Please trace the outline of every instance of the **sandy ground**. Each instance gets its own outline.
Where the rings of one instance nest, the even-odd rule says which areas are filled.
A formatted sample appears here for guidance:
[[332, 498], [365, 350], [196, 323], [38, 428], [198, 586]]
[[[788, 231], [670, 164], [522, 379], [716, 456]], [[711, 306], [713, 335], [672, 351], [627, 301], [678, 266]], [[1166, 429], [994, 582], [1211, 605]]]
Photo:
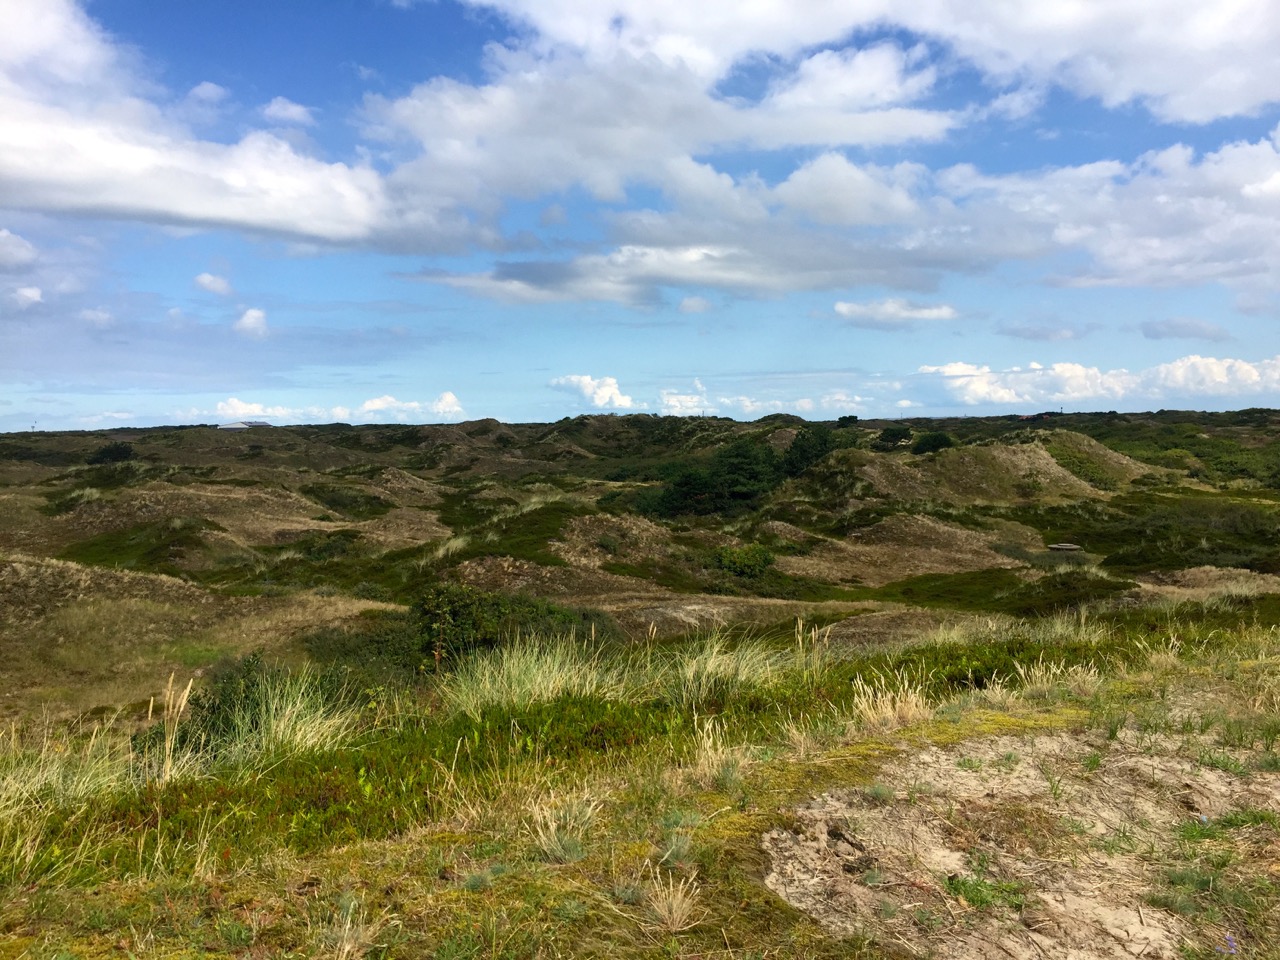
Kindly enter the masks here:
[[[1114, 743], [1097, 736], [997, 737], [948, 749], [927, 748], [882, 771], [882, 790], [826, 793], [794, 811], [793, 827], [771, 831], [763, 840], [772, 865], [766, 880], [769, 887], [838, 936], [866, 932], [913, 955], [973, 960], [1004, 956], [1018, 960], [1116, 960], [1138, 957], [1173, 960], [1181, 956], [1186, 932], [1181, 918], [1144, 900], [1159, 877], [1158, 863], [1144, 851], [1169, 847], [1178, 824], [1247, 807], [1280, 811], [1280, 774], [1237, 776], [1195, 762], [1185, 741], [1163, 736], [1138, 743], [1135, 735], [1125, 731]], [[956, 892], [955, 879], [974, 877], [1018, 891], [1026, 905], [974, 905]], [[1096, 768], [1089, 772], [1089, 754], [1098, 753]], [[1280, 864], [1264, 853], [1260, 861]]]

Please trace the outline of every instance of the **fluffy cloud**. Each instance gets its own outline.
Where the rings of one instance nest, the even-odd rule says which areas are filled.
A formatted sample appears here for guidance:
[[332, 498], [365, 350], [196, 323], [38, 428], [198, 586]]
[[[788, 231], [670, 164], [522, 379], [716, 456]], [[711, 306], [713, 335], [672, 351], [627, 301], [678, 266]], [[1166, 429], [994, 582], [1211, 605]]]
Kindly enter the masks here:
[[631, 409], [642, 405], [635, 402], [631, 396], [622, 393], [616, 378], [609, 376], [597, 378], [587, 375], [567, 375], [551, 380], [552, 386], [580, 393], [596, 409]]
[[451, 419], [460, 419], [466, 414], [458, 397], [452, 391], [444, 391], [437, 398], [428, 405], [429, 410], [433, 413]]
[[256, 339], [265, 338], [269, 332], [265, 311], [255, 308], [245, 309], [240, 317], [233, 325], [233, 329], [244, 336]]
[[899, 329], [923, 321], [947, 321], [956, 319], [959, 315], [954, 308], [946, 304], [929, 306], [916, 304], [898, 298], [891, 298], [880, 301], [863, 303], [837, 302], [834, 306], [834, 311], [854, 326], [875, 329], [888, 330]]
[[261, 403], [242, 401], [235, 397], [231, 397], [224, 401], [218, 402], [215, 409], [217, 414], [224, 419], [236, 420], [261, 417], [286, 418], [294, 415], [298, 412], [291, 408], [283, 406], [268, 406]]
[[[380, 176], [370, 168], [327, 163], [298, 154], [286, 141], [262, 131], [251, 131], [235, 144], [199, 140], [143, 94], [150, 92], [147, 82], [135, 75], [128, 59], [73, 0], [46, 0], [37, 5], [7, 3], [0, 6], [0, 134], [0, 189], [10, 206], [76, 214], [206, 226], [223, 226], [349, 243], [367, 238], [384, 214], [386, 202]], [[201, 95], [205, 104], [220, 98]]]
[[5, 229], [0, 229], [0, 271], [15, 271], [29, 266], [35, 262], [37, 258], [36, 248], [24, 238]]
[[1013, 405], [1078, 402], [1095, 400], [1157, 402], [1166, 397], [1239, 397], [1273, 393], [1280, 388], [1280, 357], [1254, 362], [1237, 359], [1192, 355], [1136, 372], [1121, 368], [1107, 370], [1075, 363], [1035, 364], [1001, 371], [964, 362], [919, 367], [920, 373], [940, 378], [947, 393], [966, 404]]
[[222, 296], [229, 296], [233, 291], [230, 283], [226, 278], [206, 272], [198, 275], [194, 278], [195, 284], [203, 290]]
[[660, 410], [663, 414], [675, 416], [693, 416], [715, 414], [719, 408], [709, 400], [705, 388], [700, 380], [694, 380], [694, 392], [686, 393], [675, 389], [665, 388], [660, 391]]
[[301, 125], [314, 125], [315, 121], [310, 108], [294, 102], [282, 96], [277, 96], [261, 108], [262, 115], [267, 119], [281, 123]]
[[1252, 113], [1277, 98], [1269, 79], [1280, 71], [1280, 9], [1256, 0], [1225, 0], [1208, 8], [1195, 0], [1116, 0], [1103, 4], [1082, 4], [1073, 0], [1048, 0], [1033, 4], [980, 4], [959, 0], [914, 4], [869, 0], [853, 4], [836, 0], [812, 0], [800, 7], [784, 0], [762, 0], [753, 4], [683, 3], [678, 0], [621, 0], [593, 5], [537, 0], [470, 0], [533, 26], [545, 43], [565, 44], [602, 59], [623, 51], [719, 77], [748, 55], [764, 51], [785, 58], [836, 39], [877, 27], [904, 28], [941, 43], [995, 79], [1007, 82], [1055, 83], [1113, 106], [1139, 100], [1163, 119], [1201, 122], [1218, 117]]
[[1143, 322], [1140, 328], [1145, 338], [1157, 340], [1166, 339], [1195, 339], [1216, 342], [1232, 339], [1230, 333], [1220, 326], [1211, 322], [1193, 318], [1171, 318], [1165, 320]]
[[[386, 395], [364, 401], [355, 412], [358, 419], [371, 420], [383, 419], [387, 414], [402, 422], [407, 421], [411, 415], [431, 414], [449, 419], [460, 419], [464, 414], [464, 410], [457, 396], [449, 391], [445, 391], [434, 400], [429, 402], [397, 400], [394, 396]], [[343, 420], [350, 416], [350, 410], [342, 408]]]

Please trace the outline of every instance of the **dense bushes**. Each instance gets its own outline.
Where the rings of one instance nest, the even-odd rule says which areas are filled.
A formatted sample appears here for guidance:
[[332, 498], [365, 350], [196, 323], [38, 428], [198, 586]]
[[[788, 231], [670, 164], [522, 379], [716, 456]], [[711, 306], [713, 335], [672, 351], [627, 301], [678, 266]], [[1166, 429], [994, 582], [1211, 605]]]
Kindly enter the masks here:
[[132, 460], [136, 457], [136, 453], [131, 444], [121, 441], [114, 441], [101, 446], [86, 458], [86, 463], [90, 465], [98, 465], [116, 463]]
[[718, 548], [713, 555], [713, 563], [715, 567], [739, 577], [756, 578], [761, 577], [774, 561], [774, 555], [761, 544], [749, 544], [739, 548], [727, 547]]
[[705, 465], [683, 464], [676, 468], [660, 490], [636, 504], [641, 511], [667, 517], [686, 515], [740, 515], [756, 508], [761, 498], [789, 477], [798, 476], [834, 449], [834, 440], [830, 429], [819, 425], [800, 428], [784, 455], [779, 456], [770, 445], [759, 439], [740, 439], [718, 450]]
[[920, 455], [934, 452], [954, 446], [954, 442], [950, 435], [944, 432], [935, 431], [921, 434], [917, 437], [911, 447], [910, 452], [916, 455]]

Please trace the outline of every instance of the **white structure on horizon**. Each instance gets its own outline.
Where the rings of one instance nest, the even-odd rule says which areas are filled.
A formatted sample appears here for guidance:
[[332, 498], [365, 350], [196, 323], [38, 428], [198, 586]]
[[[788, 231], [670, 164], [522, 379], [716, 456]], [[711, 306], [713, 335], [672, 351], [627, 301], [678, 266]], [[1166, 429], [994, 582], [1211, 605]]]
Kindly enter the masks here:
[[244, 430], [259, 427], [271, 427], [271, 424], [263, 421], [239, 421], [220, 425], [217, 429], [224, 430]]

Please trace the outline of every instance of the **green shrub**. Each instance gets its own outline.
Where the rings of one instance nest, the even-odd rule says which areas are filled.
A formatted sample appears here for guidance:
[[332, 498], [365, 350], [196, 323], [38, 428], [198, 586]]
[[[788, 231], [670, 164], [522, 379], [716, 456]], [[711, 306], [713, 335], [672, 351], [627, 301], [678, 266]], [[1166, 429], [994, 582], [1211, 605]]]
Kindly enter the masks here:
[[594, 634], [601, 639], [618, 637], [619, 631], [611, 618], [599, 612], [573, 609], [525, 595], [496, 593], [460, 584], [446, 582], [430, 585], [413, 607], [413, 614], [422, 643], [421, 652], [440, 661], [471, 650], [492, 648], [513, 637], [552, 637], [573, 634], [583, 637]]
[[936, 431], [921, 434], [916, 438], [910, 449], [911, 454], [920, 455], [934, 452], [954, 446], [954, 442], [950, 435], [944, 432]]
[[329, 509], [356, 520], [365, 520], [374, 519], [389, 512], [394, 505], [381, 497], [358, 488], [325, 483], [318, 483], [302, 487], [300, 492]]
[[86, 464], [95, 465], [118, 463], [134, 459], [137, 455], [131, 444], [123, 441], [114, 441], [101, 446], [86, 458]]
[[739, 548], [723, 547], [717, 549], [713, 555], [713, 563], [717, 568], [728, 572], [738, 577], [759, 578], [774, 563], [775, 557], [764, 545], [753, 543]]

